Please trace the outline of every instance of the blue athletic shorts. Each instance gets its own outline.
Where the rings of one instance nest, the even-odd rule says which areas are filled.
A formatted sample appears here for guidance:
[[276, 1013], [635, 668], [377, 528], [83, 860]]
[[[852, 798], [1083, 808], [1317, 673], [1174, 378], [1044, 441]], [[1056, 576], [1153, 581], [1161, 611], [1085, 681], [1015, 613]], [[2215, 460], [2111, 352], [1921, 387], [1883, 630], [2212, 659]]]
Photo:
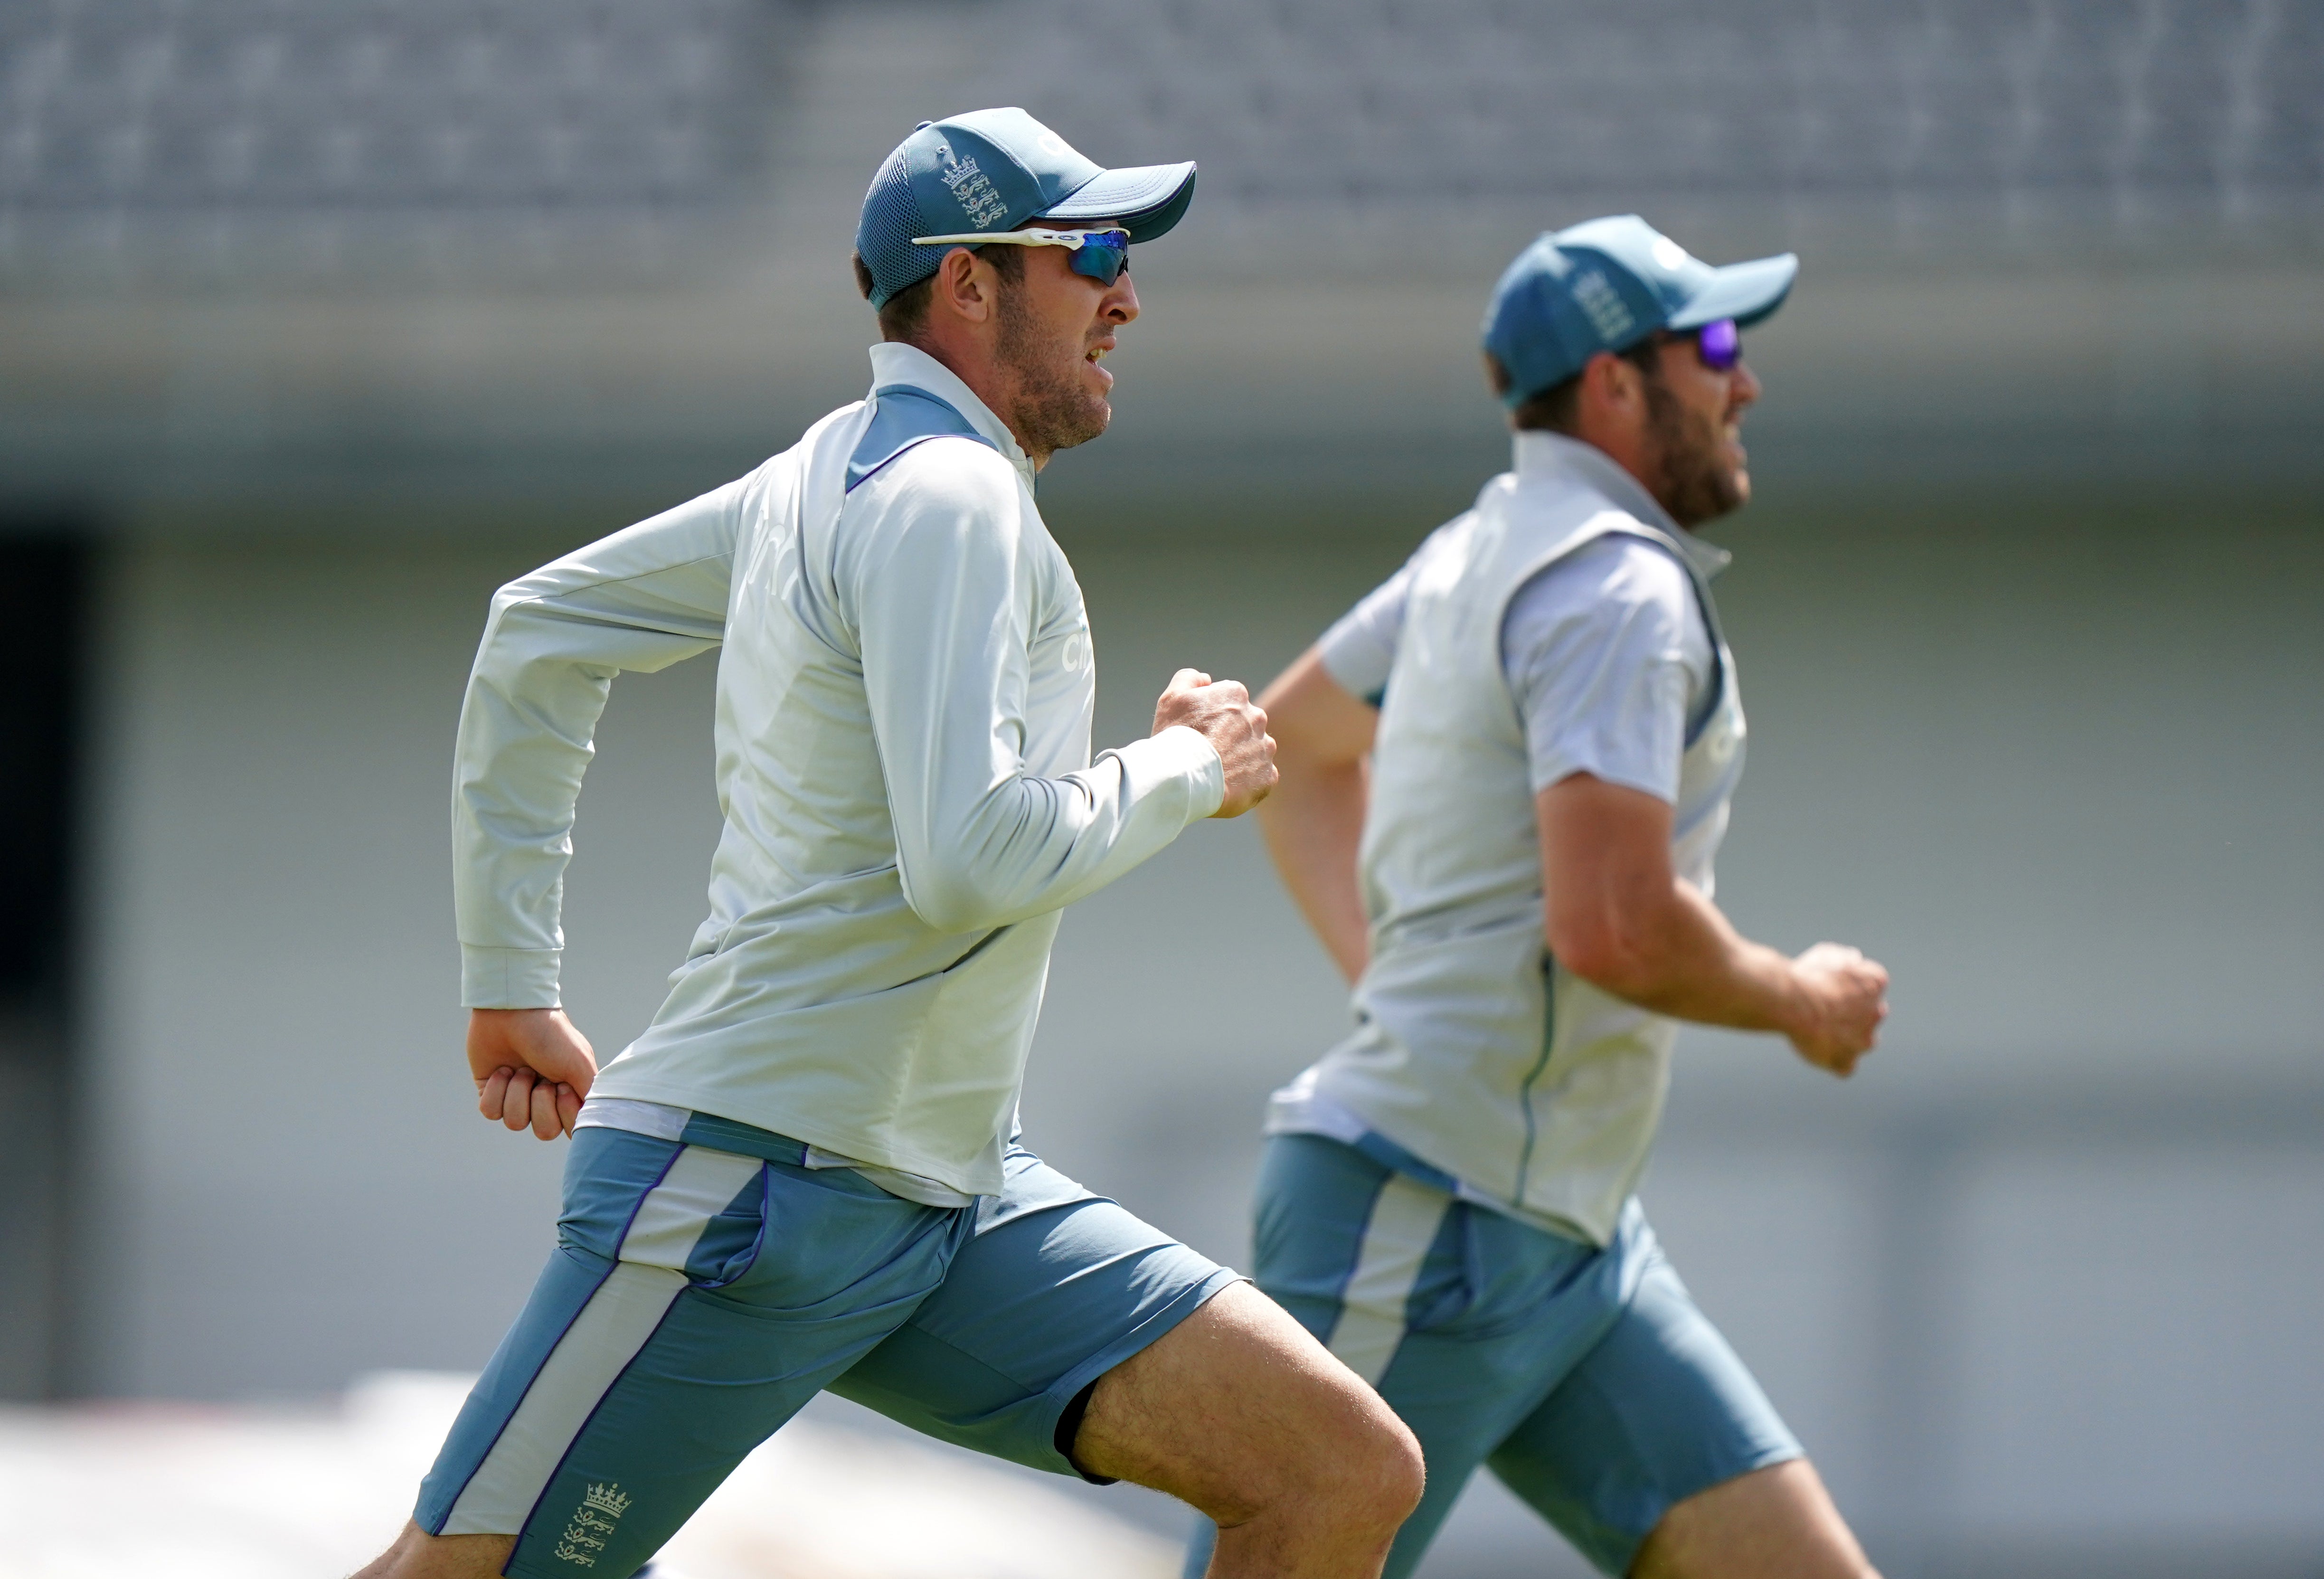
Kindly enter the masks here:
[[[1801, 1449], [1740, 1360], [1693, 1304], [1633, 1199], [1606, 1250], [1545, 1232], [1393, 1169], [1352, 1147], [1318, 1135], [1280, 1135], [1268, 1141], [1257, 1203], [1255, 1282], [1376, 1388], [1419, 1437], [1427, 1464], [1427, 1492], [1395, 1542], [1384, 1579], [1409, 1575], [1476, 1467], [1485, 1464], [1607, 1574], [1627, 1573], [1639, 1546], [1671, 1505], [1727, 1479], [1801, 1455]], [[1213, 1532], [1203, 1526], [1187, 1572], [1200, 1574]]]
[[807, 1169], [797, 1140], [697, 1114], [676, 1140], [605, 1128], [581, 1128], [570, 1142], [558, 1244], [529, 1301], [470, 1395], [421, 1490], [414, 1519], [431, 1534], [516, 1534], [507, 1574], [531, 1579], [624, 1579], [641, 1568], [745, 1455], [827, 1387], [942, 1439], [1055, 1473], [1076, 1473], [1058, 1445], [1059, 1423], [1087, 1385], [1164, 1334], [1236, 1277], [1012, 1147], [1003, 1197], [981, 1211], [919, 1205], [888, 1194], [849, 1168]]

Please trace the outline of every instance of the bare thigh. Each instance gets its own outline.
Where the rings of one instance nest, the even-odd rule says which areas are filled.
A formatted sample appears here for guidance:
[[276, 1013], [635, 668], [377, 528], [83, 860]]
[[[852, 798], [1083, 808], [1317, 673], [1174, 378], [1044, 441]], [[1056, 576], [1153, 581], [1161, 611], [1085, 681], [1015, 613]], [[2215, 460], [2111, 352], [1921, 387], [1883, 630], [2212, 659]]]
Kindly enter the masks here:
[[1128, 1480], [1174, 1494], [1211, 1518], [1222, 1529], [1213, 1575], [1377, 1575], [1396, 1529], [1420, 1497], [1420, 1450], [1409, 1432], [1376, 1394], [1272, 1301], [1245, 1283], [1230, 1286], [1167, 1334], [1100, 1380], [1074, 1445], [1075, 1461], [1090, 1473]]
[[1710, 1488], [1672, 1506], [1647, 1537], [1631, 1568], [1631, 1579], [1878, 1579], [1875, 1572], [1809, 1461], [1795, 1459], [1749, 1473]]

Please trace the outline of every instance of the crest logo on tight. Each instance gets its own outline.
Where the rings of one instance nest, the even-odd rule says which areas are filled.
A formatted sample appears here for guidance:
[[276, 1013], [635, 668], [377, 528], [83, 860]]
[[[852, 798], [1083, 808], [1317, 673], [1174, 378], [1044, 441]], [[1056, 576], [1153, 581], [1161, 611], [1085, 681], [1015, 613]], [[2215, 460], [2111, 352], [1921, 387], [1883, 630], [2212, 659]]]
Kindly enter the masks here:
[[587, 1484], [583, 1499], [553, 1551], [556, 1558], [585, 1567], [593, 1567], [604, 1552], [607, 1542], [614, 1533], [619, 1519], [631, 1505], [632, 1499], [621, 1491], [618, 1484]]

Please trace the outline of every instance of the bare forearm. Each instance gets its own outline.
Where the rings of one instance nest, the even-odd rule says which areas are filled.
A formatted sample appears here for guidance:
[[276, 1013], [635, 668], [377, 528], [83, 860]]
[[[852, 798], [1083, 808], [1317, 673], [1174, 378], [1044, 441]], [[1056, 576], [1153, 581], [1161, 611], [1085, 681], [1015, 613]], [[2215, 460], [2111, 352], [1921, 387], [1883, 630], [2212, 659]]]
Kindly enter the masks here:
[[1357, 861], [1369, 797], [1368, 761], [1378, 721], [1377, 709], [1343, 689], [1323, 664], [1320, 651], [1312, 647], [1275, 680], [1261, 698], [1278, 745], [1279, 780], [1270, 799], [1259, 808], [1263, 832], [1279, 876], [1337, 966], [1351, 983], [1366, 970], [1369, 956], [1369, 926], [1359, 885]]
[[1670, 870], [1670, 806], [1649, 794], [1577, 773], [1539, 793], [1537, 800], [1545, 877], [1545, 938], [1563, 967], [1628, 1001], [1674, 1018], [1739, 1029], [1782, 1030], [1806, 1060], [1843, 1077], [1874, 1044], [1886, 1008], [1886, 971], [1850, 946], [1821, 942], [1793, 959], [1741, 937], [1704, 893]]
[[1563, 960], [1569, 968], [1627, 1001], [1674, 1018], [1742, 1030], [1788, 1030], [1798, 1021], [1801, 987], [1791, 958], [1741, 936], [1706, 896], [1684, 880], [1674, 880], [1663, 904], [1641, 904], [1609, 928], [1607, 944], [1574, 949], [1579, 957]]
[[1364, 764], [1360, 760], [1325, 767], [1288, 764], [1273, 795], [1257, 809], [1262, 830], [1277, 873], [1338, 968], [1351, 983], [1360, 975], [1368, 962], [1368, 926], [1357, 880], [1357, 853], [1366, 811], [1367, 786]]

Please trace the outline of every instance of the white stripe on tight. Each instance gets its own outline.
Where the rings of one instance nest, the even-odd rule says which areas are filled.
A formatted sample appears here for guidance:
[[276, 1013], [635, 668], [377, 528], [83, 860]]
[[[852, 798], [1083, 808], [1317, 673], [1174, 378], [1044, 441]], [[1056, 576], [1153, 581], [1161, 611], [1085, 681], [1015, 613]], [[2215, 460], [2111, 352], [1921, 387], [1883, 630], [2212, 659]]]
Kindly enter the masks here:
[[568, 1448], [607, 1390], [646, 1343], [687, 1281], [684, 1263], [712, 1218], [729, 1204], [761, 1167], [758, 1159], [689, 1146], [641, 1202], [620, 1249], [621, 1260], [588, 1300], [551, 1353], [482, 1464], [461, 1491], [442, 1534], [517, 1534]]
[[611, 1383], [643, 1345], [687, 1281], [679, 1271], [624, 1264], [615, 1266], [556, 1346], [484, 1460], [459, 1495], [441, 1533], [517, 1535], [567, 1448]]
[[762, 1168], [757, 1159], [689, 1145], [682, 1151], [660, 1182], [643, 1200], [622, 1243], [621, 1260], [681, 1270], [711, 1219], [725, 1208]]
[[1342, 1297], [1342, 1309], [1326, 1347], [1368, 1383], [1379, 1384], [1404, 1336], [1406, 1303], [1452, 1197], [1400, 1175], [1392, 1175], [1383, 1187], [1368, 1220], [1354, 1268]]

